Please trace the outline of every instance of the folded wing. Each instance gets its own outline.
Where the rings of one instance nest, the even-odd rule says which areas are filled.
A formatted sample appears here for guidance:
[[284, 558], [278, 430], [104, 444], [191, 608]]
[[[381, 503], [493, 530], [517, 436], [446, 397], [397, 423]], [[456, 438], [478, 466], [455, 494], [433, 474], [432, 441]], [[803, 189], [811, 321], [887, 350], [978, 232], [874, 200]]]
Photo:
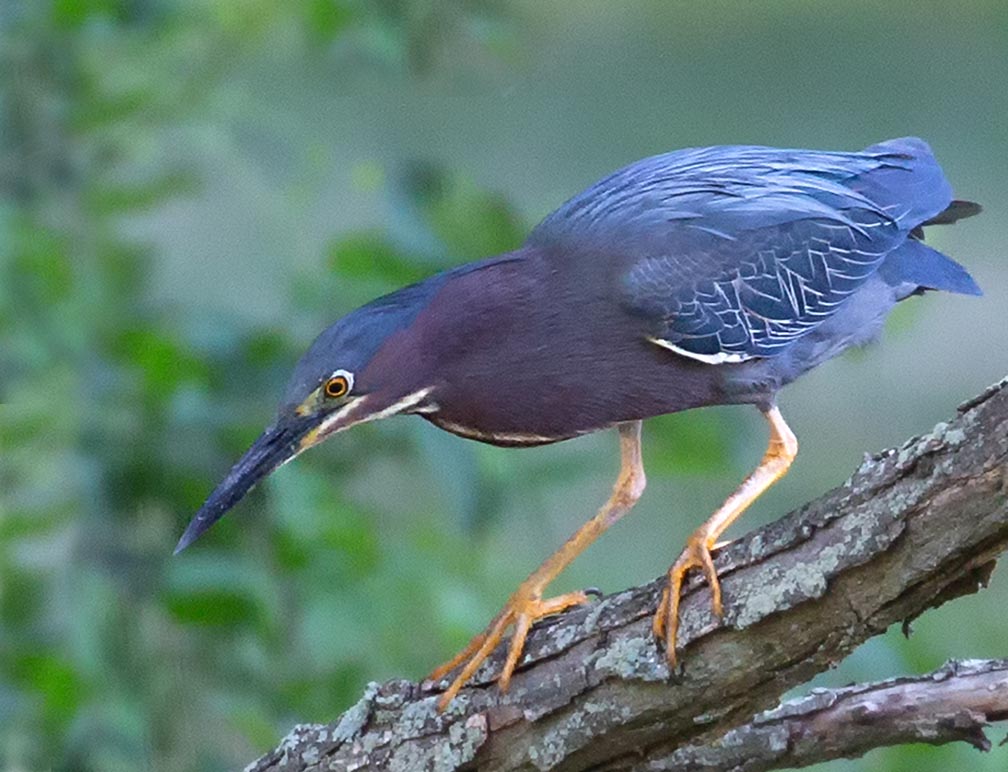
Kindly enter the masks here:
[[649, 158], [620, 170], [560, 207], [533, 231], [529, 242], [607, 256], [625, 309], [649, 322], [652, 340], [687, 356], [716, 364], [774, 355], [830, 317], [916, 228], [943, 213], [951, 202], [951, 190], [926, 143], [909, 138], [886, 141], [858, 153], [804, 151], [745, 146], [690, 149]]

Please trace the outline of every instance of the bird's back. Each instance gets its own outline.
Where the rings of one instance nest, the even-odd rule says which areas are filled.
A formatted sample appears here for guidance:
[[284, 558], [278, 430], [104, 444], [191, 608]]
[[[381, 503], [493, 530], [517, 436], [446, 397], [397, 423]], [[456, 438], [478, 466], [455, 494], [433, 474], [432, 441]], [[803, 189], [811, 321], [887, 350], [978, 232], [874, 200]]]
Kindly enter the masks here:
[[695, 231], [727, 236], [802, 219], [845, 220], [844, 214], [865, 210], [882, 219], [893, 219], [910, 229], [943, 211], [951, 201], [951, 189], [929, 147], [918, 138], [902, 138], [880, 143], [859, 152], [835, 152], [751, 146], [719, 146], [685, 149], [645, 158], [616, 171], [567, 201], [538, 225], [528, 239], [532, 243], [604, 243], [624, 253], [648, 254], [665, 246], [676, 247]]
[[[586, 269], [607, 273], [627, 312], [652, 321], [652, 338], [683, 355], [711, 363], [736, 362], [779, 354], [834, 315], [920, 227], [950, 209], [952, 191], [928, 146], [917, 138], [886, 141], [856, 153], [789, 150], [744, 145], [685, 150], [645, 159], [616, 172], [566, 203], [542, 222], [530, 236], [530, 243], [574, 259], [591, 256]], [[922, 286], [968, 292], [976, 290], [965, 271], [946, 258], [917, 265], [909, 278]], [[899, 282], [904, 278], [890, 269], [885, 278]]]

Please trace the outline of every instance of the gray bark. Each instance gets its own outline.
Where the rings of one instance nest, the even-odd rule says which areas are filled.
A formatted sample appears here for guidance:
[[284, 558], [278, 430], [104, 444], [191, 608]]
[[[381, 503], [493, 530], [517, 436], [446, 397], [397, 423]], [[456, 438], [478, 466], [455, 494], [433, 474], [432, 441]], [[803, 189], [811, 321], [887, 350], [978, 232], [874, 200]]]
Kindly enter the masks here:
[[816, 689], [808, 696], [785, 703], [774, 710], [761, 713], [750, 722], [732, 730], [709, 745], [680, 747], [664, 758], [650, 760], [639, 767], [656, 772], [692, 772], [705, 771], [759, 772], [787, 768], [797, 768], [837, 758], [858, 756], [871, 749], [914, 742], [936, 744], [962, 741], [986, 753], [992, 746], [984, 731], [991, 722], [1008, 720], [1008, 660], [952, 661], [933, 673], [832, 690]]
[[[845, 484], [775, 522], [732, 543], [718, 553], [715, 561], [725, 594], [726, 616], [720, 623], [711, 616], [707, 587], [694, 576], [684, 595], [680, 633], [682, 671], [671, 675], [649, 629], [664, 579], [619, 593], [535, 626], [508, 695], [501, 695], [492, 682], [504, 658], [498, 650], [443, 715], [433, 705], [444, 684], [398, 681], [369, 685], [360, 701], [333, 724], [297, 726], [277, 749], [250, 765], [249, 770], [537, 770], [750, 769], [697, 763], [688, 756], [725, 748], [732, 732], [760, 725], [755, 715], [777, 704], [782, 694], [840, 661], [859, 644], [897, 622], [907, 623], [928, 609], [985, 586], [997, 558], [1008, 546], [1008, 383], [1008, 378], [960, 407], [955, 419], [904, 445], [867, 458]], [[891, 716], [889, 733], [877, 727], [870, 710], [846, 718], [847, 748], [812, 743], [797, 756], [780, 728], [775, 736], [789, 745], [779, 759], [751, 769], [773, 769], [863, 752], [908, 731]], [[844, 718], [842, 709], [809, 717], [819, 728]], [[936, 732], [935, 741], [976, 737], [971, 724], [959, 734]]]

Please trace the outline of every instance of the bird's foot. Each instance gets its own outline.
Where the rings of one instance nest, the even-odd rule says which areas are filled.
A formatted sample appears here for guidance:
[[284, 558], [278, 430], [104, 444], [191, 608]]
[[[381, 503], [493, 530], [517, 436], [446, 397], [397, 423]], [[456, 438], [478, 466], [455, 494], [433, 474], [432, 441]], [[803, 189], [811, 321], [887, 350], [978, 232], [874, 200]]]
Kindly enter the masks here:
[[663, 592], [653, 619], [652, 629], [655, 637], [664, 644], [670, 671], [674, 671], [677, 663], [676, 654], [676, 641], [679, 624], [679, 609], [683, 582], [687, 573], [692, 569], [699, 568], [704, 572], [711, 590], [712, 613], [719, 619], [723, 617], [723, 609], [720, 583], [712, 561], [711, 550], [717, 548], [703, 527], [690, 536], [684, 549], [678, 558], [668, 571], [668, 582]]
[[432, 672], [428, 678], [434, 681], [440, 680], [459, 665], [465, 663], [462, 669], [439, 699], [437, 708], [443, 712], [455, 696], [497, 646], [509, 626], [514, 625], [507, 658], [498, 678], [498, 686], [503, 693], [507, 691], [511, 677], [523, 650], [526, 638], [533, 623], [543, 617], [559, 613], [571, 607], [588, 602], [588, 591], [578, 591], [543, 600], [541, 596], [542, 588], [528, 588], [523, 585], [514, 593], [500, 613], [493, 619], [484, 632], [474, 637], [458, 655]]

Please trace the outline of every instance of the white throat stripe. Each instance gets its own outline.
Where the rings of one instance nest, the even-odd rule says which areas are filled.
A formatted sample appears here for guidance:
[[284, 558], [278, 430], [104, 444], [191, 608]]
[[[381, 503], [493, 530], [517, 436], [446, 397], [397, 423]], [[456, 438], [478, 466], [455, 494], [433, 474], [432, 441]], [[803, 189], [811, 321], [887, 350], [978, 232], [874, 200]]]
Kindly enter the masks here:
[[[364, 416], [358, 420], [341, 428], [346, 429], [353, 425], [381, 419], [400, 413], [420, 403], [431, 392], [432, 388], [428, 387], [412, 393], [376, 413]], [[358, 413], [362, 407], [366, 406], [368, 399], [368, 395], [363, 395], [350, 402], [341, 409], [327, 417], [320, 425], [317, 430], [317, 436], [325, 436], [333, 425]]]
[[[432, 387], [426, 387], [410, 394], [391, 405], [378, 412], [363, 419], [361, 422], [376, 420], [388, 417], [402, 412], [421, 403], [432, 390]], [[362, 399], [366, 400], [366, 396]]]

